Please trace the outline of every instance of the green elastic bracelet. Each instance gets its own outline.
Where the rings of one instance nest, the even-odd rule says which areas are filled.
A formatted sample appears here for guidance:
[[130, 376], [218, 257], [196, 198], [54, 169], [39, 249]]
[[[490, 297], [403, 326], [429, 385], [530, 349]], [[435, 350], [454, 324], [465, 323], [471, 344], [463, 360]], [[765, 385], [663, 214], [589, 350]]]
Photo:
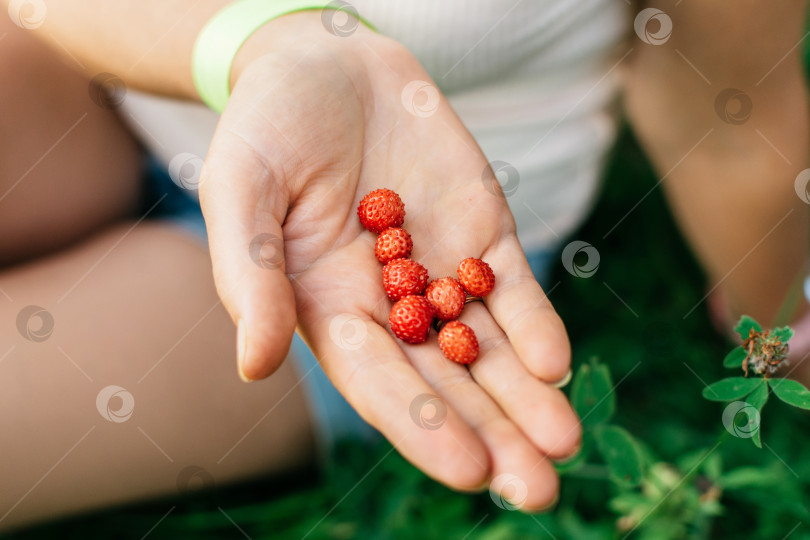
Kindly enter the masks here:
[[230, 78], [232, 63], [238, 51], [244, 43], [255, 31], [268, 22], [283, 15], [310, 10], [324, 10], [345, 11], [373, 30], [377, 31], [370, 23], [358, 15], [355, 9], [343, 0], [239, 0], [228, 5], [220, 11], [204, 26], [195, 43], [192, 55], [192, 74], [195, 86], [202, 100], [211, 108], [220, 113], [224, 110], [230, 95]]

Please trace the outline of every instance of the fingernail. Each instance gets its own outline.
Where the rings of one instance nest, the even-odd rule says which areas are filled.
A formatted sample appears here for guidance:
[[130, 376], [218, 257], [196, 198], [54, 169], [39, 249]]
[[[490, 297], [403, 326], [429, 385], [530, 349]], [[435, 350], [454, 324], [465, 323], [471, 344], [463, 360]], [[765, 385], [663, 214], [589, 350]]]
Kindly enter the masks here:
[[582, 449], [582, 443], [580, 442], [575, 448], [572, 453], [565, 457], [560, 459], [555, 460], [556, 463], [563, 465], [570, 462], [579, 456]]
[[541, 508], [534, 508], [530, 509], [526, 508], [520, 508], [524, 513], [531, 514], [539, 514], [546, 513], [554, 509], [558, 503], [560, 498], [559, 492], [557, 492], [551, 502], [545, 506]]
[[244, 374], [243, 367], [246, 357], [247, 347], [247, 337], [245, 325], [242, 319], [239, 319], [237, 326], [237, 352], [238, 372], [239, 378], [245, 382], [253, 382]]
[[546, 506], [539, 510], [538, 512], [548, 512], [548, 511], [553, 509], [558, 504], [560, 497], [559, 491], [555, 496], [553, 500]]
[[565, 376], [560, 380], [554, 383], [551, 383], [551, 386], [560, 389], [568, 385], [572, 378], [572, 371], [573, 370], [569, 369]]
[[473, 492], [482, 492], [487, 490], [490, 488], [491, 480], [489, 477], [483, 481], [480, 485], [474, 488], [473, 487]]

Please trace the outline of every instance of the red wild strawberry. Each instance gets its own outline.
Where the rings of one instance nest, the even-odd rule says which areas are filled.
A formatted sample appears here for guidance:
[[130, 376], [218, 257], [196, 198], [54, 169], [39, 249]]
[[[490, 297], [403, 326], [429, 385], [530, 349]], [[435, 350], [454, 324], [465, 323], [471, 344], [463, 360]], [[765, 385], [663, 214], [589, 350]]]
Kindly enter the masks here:
[[387, 263], [383, 269], [383, 284], [387, 295], [392, 301], [396, 301], [405, 296], [410, 295], [420, 295], [424, 291], [428, 278], [428, 272], [422, 265], [410, 259], [396, 259]]
[[390, 227], [400, 227], [404, 221], [405, 212], [404, 205], [398, 194], [391, 190], [383, 188], [375, 190], [369, 193], [360, 201], [357, 212], [363, 227], [377, 234]]
[[375, 254], [379, 261], [384, 264], [394, 259], [405, 258], [409, 257], [413, 247], [413, 243], [410, 235], [404, 229], [396, 227], [392, 227], [381, 232], [377, 239], [375, 247]]
[[450, 320], [458, 318], [464, 308], [466, 297], [465, 291], [456, 279], [449, 277], [445, 277], [434, 280], [428, 284], [425, 292], [425, 296], [433, 308], [437, 318], [444, 320]]
[[458, 267], [458, 274], [460, 283], [469, 295], [478, 297], [482, 297], [490, 293], [494, 287], [495, 281], [495, 277], [493, 271], [487, 263], [479, 259], [473, 258], [468, 258], [461, 261]]
[[458, 321], [450, 321], [443, 327], [438, 336], [438, 342], [441, 350], [445, 357], [454, 362], [461, 364], [470, 364], [476, 359], [479, 351], [479, 347], [477, 339], [473, 330], [468, 326]]
[[428, 333], [433, 317], [432, 307], [423, 296], [408, 295], [397, 301], [393, 306], [390, 313], [389, 320], [394, 335], [406, 343], [417, 344], [426, 341]]

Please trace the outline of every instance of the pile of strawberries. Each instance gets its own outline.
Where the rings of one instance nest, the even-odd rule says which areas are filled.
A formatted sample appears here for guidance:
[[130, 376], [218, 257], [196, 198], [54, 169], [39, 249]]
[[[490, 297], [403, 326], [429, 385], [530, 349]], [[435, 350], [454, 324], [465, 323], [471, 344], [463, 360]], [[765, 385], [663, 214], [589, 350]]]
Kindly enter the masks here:
[[469, 297], [482, 297], [491, 292], [494, 286], [494, 274], [489, 265], [480, 259], [466, 258], [458, 265], [458, 278], [444, 277], [428, 282], [428, 272], [421, 264], [409, 258], [414, 247], [409, 233], [402, 228], [405, 215], [404, 205], [398, 194], [388, 189], [377, 189], [366, 195], [360, 202], [357, 211], [361, 223], [364, 228], [378, 235], [375, 248], [375, 254], [378, 260], [385, 265], [382, 272], [384, 289], [389, 298], [395, 302], [390, 313], [389, 320], [393, 334], [403, 341], [413, 344], [425, 342], [434, 319], [438, 319], [442, 325], [438, 337], [438, 343], [445, 357], [460, 364], [469, 364], [476, 359], [479, 349], [477, 338], [470, 327], [456, 320], [460, 315]]

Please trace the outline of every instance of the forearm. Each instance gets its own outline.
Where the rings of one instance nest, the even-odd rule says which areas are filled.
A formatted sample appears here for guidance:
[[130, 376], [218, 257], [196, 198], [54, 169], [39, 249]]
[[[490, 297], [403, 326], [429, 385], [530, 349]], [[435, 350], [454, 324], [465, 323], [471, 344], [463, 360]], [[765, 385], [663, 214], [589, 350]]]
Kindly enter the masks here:
[[[86, 66], [90, 74], [104, 71], [112, 73], [123, 79], [128, 85], [155, 92], [183, 97], [196, 97], [191, 77], [190, 63], [192, 46], [197, 35], [207, 20], [223, 6], [227, 4], [229, 0], [137, 0], [117, 0], [113, 2], [98, 0], [52, 0], [47, 3], [47, 12], [42, 25], [32, 31], [52, 45], [55, 51], [63, 55], [70, 54]], [[6, 8], [10, 0], [4, 0]]]
[[[192, 80], [191, 57], [195, 40], [206, 22], [231, 0], [118, 0], [111, 2], [96, 0], [52, 0], [47, 3], [47, 14], [41, 26], [32, 31], [71, 63], [71, 57], [82, 63], [90, 74], [106, 71], [120, 77], [128, 86], [155, 93], [190, 99], [199, 99]], [[312, 47], [316, 41], [331, 47], [345, 47], [360, 39], [370, 38], [373, 33], [361, 24], [353, 36], [337, 37], [327, 32], [322, 23], [319, 11], [283, 16], [269, 23], [248, 39], [233, 62], [232, 85], [241, 71], [255, 56], [305, 40]], [[10, 0], [2, 0], [6, 8]]]
[[[802, 36], [802, 17], [795, 17], [795, 24], [784, 25], [784, 17], [751, 13], [734, 22], [744, 26], [751, 25], [764, 34], [779, 33], [780, 38], [749, 41], [766, 43], [753, 54], [732, 39], [714, 41], [720, 45], [708, 46], [694, 37], [711, 31], [707, 16], [680, 21], [675, 11], [672, 23], [682, 32], [664, 47], [643, 47], [629, 73], [627, 101], [629, 115], [645, 149], [655, 165], [679, 225], [708, 273], [710, 290], [716, 287], [726, 293], [734, 314], [747, 313], [772, 323], [791, 285], [802, 272], [808, 251], [810, 224], [806, 205], [795, 193], [794, 182], [798, 173], [810, 165], [807, 90], [801, 65], [800, 46], [784, 55]], [[740, 115], [736, 123], [727, 123], [715, 109], [719, 95], [725, 88], [740, 88], [752, 102], [751, 116]], [[738, 103], [730, 102], [727, 111], [736, 115]]]
[[[734, 316], [747, 312], [765, 322], [772, 322], [791, 286], [803, 271], [807, 253], [809, 224], [806, 204], [798, 198], [794, 188], [796, 173], [806, 167], [808, 142], [804, 106], [796, 108], [801, 119], [793, 119], [791, 129], [784, 129], [787, 124], [764, 124], [757, 127], [792, 165], [788, 164], [758, 135], [733, 141], [712, 141], [721, 137], [708, 129], [689, 146], [670, 152], [645, 143], [660, 177], [669, 173], [662, 184], [681, 230], [704, 267], [708, 277], [707, 289], [724, 291]], [[694, 145], [698, 145], [682, 162], [678, 163]], [[699, 143], [705, 132], [710, 134]], [[794, 129], [798, 125], [804, 129]]]

